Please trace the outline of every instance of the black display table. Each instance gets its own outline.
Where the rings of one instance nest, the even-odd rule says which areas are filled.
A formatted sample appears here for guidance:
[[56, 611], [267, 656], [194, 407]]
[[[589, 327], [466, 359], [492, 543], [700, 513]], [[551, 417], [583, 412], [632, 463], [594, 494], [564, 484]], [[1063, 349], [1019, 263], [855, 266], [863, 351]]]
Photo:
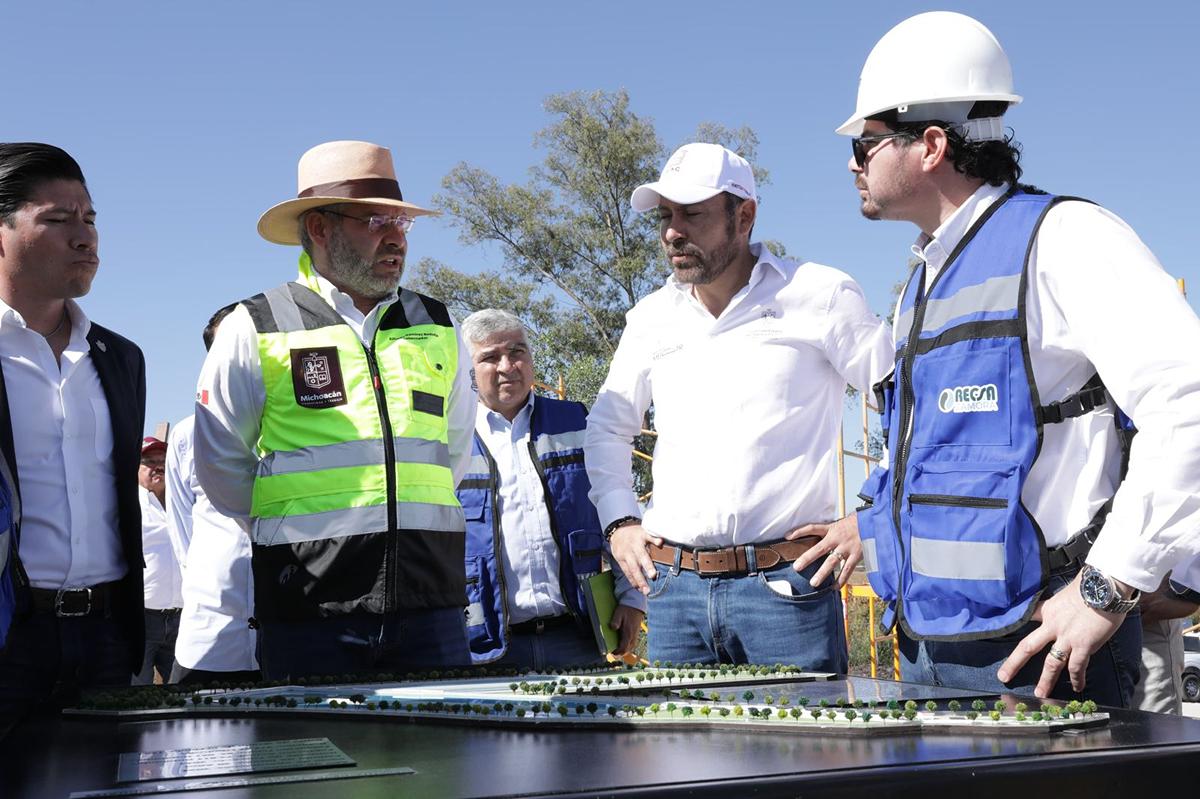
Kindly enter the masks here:
[[[407, 766], [417, 772], [409, 775], [167, 794], [182, 797], [306, 799], [310, 797], [421, 797], [597, 796], [712, 797], [939, 796], [952, 787], [963, 798], [1056, 796], [1063, 797], [1137, 796], [1155, 791], [1191, 790], [1200, 771], [1200, 721], [1113, 709], [1107, 726], [1064, 733], [1007, 736], [927, 734], [833, 737], [792, 733], [782, 721], [777, 730], [758, 732], [729, 728], [652, 730], [555, 727], [536, 730], [516, 730], [448, 723], [421, 724], [366, 714], [353, 718], [258, 714], [243, 709], [223, 717], [193, 717], [148, 721], [65, 717], [36, 719], [15, 730], [0, 749], [0, 798], [64, 799], [72, 792], [115, 788], [119, 753], [327, 736], [363, 769]], [[893, 694], [897, 684], [855, 678], [858, 696], [865, 696], [873, 686]], [[947, 696], [941, 690], [902, 685], [906, 696]], [[835, 680], [826, 690], [845, 693], [845, 684]]]

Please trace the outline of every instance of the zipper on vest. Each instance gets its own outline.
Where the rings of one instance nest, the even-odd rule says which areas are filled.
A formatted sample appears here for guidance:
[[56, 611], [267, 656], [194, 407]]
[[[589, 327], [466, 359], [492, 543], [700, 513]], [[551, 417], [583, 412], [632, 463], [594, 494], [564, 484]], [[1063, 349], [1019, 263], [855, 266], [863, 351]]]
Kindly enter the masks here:
[[496, 576], [499, 586], [503, 628], [501, 641], [502, 647], [501, 658], [506, 654], [511, 644], [510, 619], [510, 609], [508, 603], [505, 573], [502, 554], [503, 548], [503, 536], [498, 498], [499, 476], [494, 459], [477, 434], [476, 439], [488, 463], [490, 485], [488, 491], [491, 506], [493, 541], [493, 560], [496, 564]]
[[1005, 509], [1010, 504], [1006, 498], [991, 498], [936, 494], [910, 494], [909, 499], [910, 504], [917, 504], [988, 509]]
[[383, 436], [388, 528], [385, 543], [386, 581], [384, 603], [384, 612], [394, 611], [398, 604], [396, 597], [397, 554], [395, 540], [398, 525], [396, 509], [395, 451], [393, 433], [375, 352], [374, 342], [369, 346], [363, 345], [366, 356], [374, 393], [380, 418]]
[[559, 572], [558, 576], [562, 597], [569, 614], [576, 619], [580, 618], [570, 598], [573, 594], [568, 594], [568, 588], [562, 584], [564, 567], [574, 573], [574, 565], [570, 560], [561, 538], [552, 504], [550, 488], [546, 479], [543, 466], [537, 454], [535, 437], [531, 418], [528, 448], [531, 459], [543, 487], [543, 498], [546, 505], [551, 532], [559, 552]]
[[[908, 334], [901, 357], [903, 361], [899, 376], [900, 400], [900, 427], [898, 431], [899, 447], [894, 465], [895, 475], [893, 482], [893, 521], [898, 550], [901, 557], [901, 566], [906, 559], [901, 531], [901, 501], [903, 494], [905, 468], [911, 441], [915, 399], [912, 387], [912, 363], [923, 319], [924, 300], [928, 293], [924, 290], [925, 274], [925, 265], [922, 263], [918, 286], [919, 299], [914, 300], [912, 326]], [[903, 598], [902, 581], [903, 567], [897, 572], [896, 597], [897, 618], [900, 616]]]

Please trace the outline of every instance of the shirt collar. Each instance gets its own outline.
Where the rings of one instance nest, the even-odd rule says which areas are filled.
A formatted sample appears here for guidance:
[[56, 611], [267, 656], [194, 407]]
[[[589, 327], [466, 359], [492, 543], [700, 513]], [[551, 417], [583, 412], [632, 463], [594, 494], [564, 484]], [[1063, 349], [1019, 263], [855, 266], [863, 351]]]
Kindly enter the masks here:
[[[81, 307], [74, 300], [67, 298], [65, 302], [71, 322], [72, 344], [76, 338], [85, 338], [90, 330], [91, 323]], [[29, 329], [26, 321], [19, 312], [0, 298], [0, 329], [8, 329], [12, 328]]]
[[480, 401], [477, 410], [477, 420], [486, 423], [490, 429], [498, 431], [508, 429], [517, 423], [526, 412], [531, 419], [535, 398], [535, 393], [531, 388], [526, 402], [514, 417], [512, 423], [500, 413], [489, 408]]
[[985, 183], [978, 189], [941, 224], [930, 237], [923, 232], [912, 246], [912, 253], [926, 264], [930, 277], [935, 276], [944, 266], [949, 256], [962, 240], [971, 227], [986, 210], [1009, 190], [1009, 185], [992, 186]]

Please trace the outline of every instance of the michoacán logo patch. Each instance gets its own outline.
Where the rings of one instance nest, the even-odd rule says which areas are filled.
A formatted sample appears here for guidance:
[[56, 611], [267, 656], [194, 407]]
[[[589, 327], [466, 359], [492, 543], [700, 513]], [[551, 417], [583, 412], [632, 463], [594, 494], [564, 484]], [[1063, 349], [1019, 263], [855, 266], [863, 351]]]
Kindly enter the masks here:
[[998, 402], [998, 392], [995, 383], [985, 385], [959, 386], [946, 388], [941, 391], [938, 402], [939, 410], [945, 413], [994, 412], [999, 411]]

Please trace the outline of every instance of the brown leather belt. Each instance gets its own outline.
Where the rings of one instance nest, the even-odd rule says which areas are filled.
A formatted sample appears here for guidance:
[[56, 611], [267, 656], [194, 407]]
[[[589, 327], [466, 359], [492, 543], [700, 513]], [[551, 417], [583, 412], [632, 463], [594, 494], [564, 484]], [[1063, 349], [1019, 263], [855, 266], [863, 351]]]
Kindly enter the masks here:
[[111, 607], [115, 583], [106, 583], [90, 587], [80, 588], [48, 589], [29, 587], [33, 612], [51, 613], [60, 618], [107, 615]]
[[753, 548], [756, 570], [770, 569], [781, 563], [793, 561], [819, 541], [820, 537], [810, 536], [792, 540], [781, 541], [765, 544], [734, 546], [719, 548], [691, 548], [666, 544], [660, 546], [652, 544], [648, 545], [649, 558], [654, 562], [669, 566], [675, 565], [676, 552], [680, 553], [680, 566], [684, 569], [695, 572], [701, 576], [719, 576], [749, 573], [748, 549]]

